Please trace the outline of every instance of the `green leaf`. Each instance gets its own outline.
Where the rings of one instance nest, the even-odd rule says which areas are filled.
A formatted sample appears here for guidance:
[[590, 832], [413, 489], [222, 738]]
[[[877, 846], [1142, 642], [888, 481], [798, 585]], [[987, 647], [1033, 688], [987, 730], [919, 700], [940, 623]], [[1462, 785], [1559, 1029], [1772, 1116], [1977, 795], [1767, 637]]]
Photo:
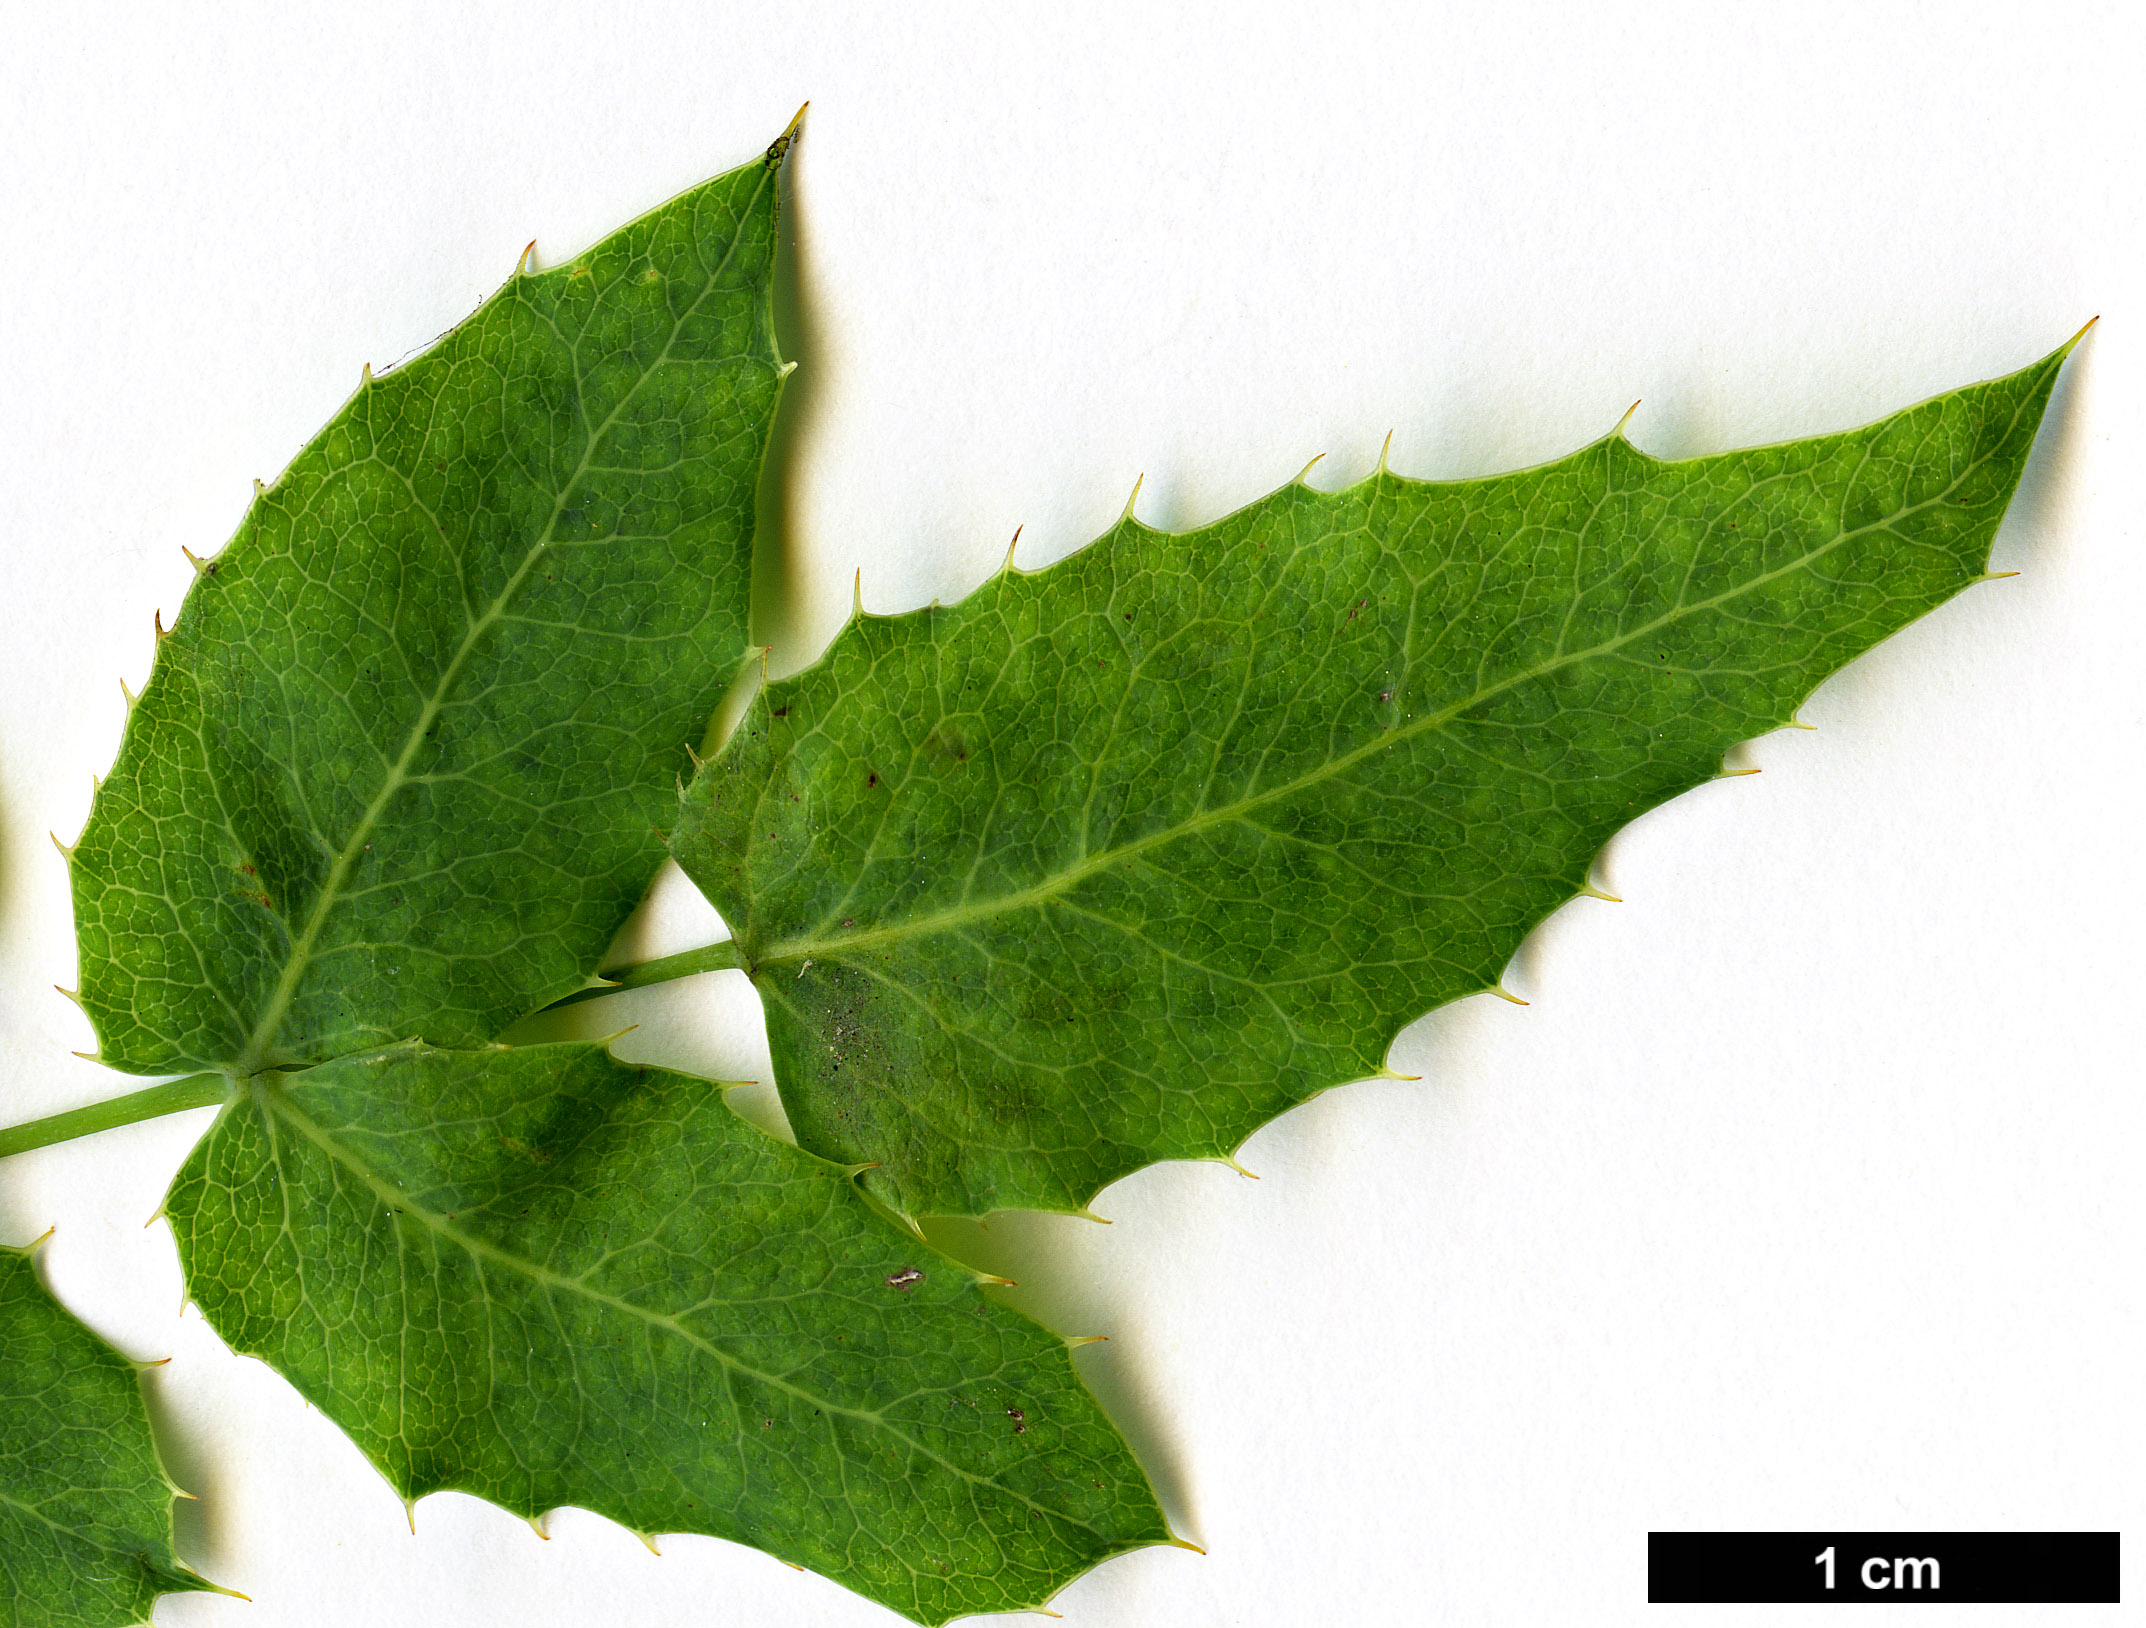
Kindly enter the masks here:
[[234, 1349], [264, 1357], [351, 1434], [405, 1498], [458, 1488], [530, 1517], [571, 1502], [646, 1532], [701, 1531], [756, 1545], [929, 1623], [970, 1612], [1032, 1608], [1101, 1558], [1171, 1537], [1141, 1472], [1073, 1371], [1065, 1342], [982, 1295], [976, 1278], [870, 1211], [848, 1172], [771, 1138], [735, 1116], [707, 1081], [615, 1063], [599, 1046], [576, 1044], [452, 1053], [407, 1044], [293, 1073], [257, 1075], [192, 1156], [167, 1201], [194, 1299]]
[[137, 1369], [56, 1304], [39, 1281], [29, 1252], [0, 1249], [0, 1622], [11, 1628], [94, 1628], [146, 1622], [159, 1594], [215, 1588], [176, 1562], [170, 1519], [173, 1493], [156, 1458]]
[[448, 1045], [484, 1043], [516, 1016], [581, 984], [658, 866], [667, 793], [744, 654], [757, 478], [781, 379], [769, 298], [784, 137], [765, 159], [690, 190], [558, 269], [516, 277], [419, 358], [366, 382], [250, 509], [230, 545], [201, 572], [158, 656], [72, 859], [85, 1005], [107, 1064], [140, 1073], [300, 1064], [415, 1035]]
[[672, 851], [728, 921], [765, 1006], [779, 1085], [800, 1142], [834, 1160], [876, 1163], [868, 1183], [902, 1212], [977, 1215], [1001, 1207], [1079, 1210], [1100, 1187], [1156, 1159], [1227, 1157], [1256, 1126], [1325, 1088], [1379, 1072], [1396, 1031], [1438, 1004], [1492, 989], [1525, 934], [1586, 886], [1592, 856], [1639, 813], [1717, 775], [1728, 747], [1782, 725], [1824, 676], [1980, 577], [2066, 348], [2015, 375], [1941, 397], [1855, 432], [1675, 463], [1653, 459], [1616, 434], [1552, 464], [1495, 479], [1426, 484], [1381, 471], [1338, 493], [1294, 484], [1204, 529], [1168, 535], [1127, 518], [1093, 546], [1038, 574], [1007, 570], [956, 607], [853, 620], [814, 667], [767, 687], [688, 793]]

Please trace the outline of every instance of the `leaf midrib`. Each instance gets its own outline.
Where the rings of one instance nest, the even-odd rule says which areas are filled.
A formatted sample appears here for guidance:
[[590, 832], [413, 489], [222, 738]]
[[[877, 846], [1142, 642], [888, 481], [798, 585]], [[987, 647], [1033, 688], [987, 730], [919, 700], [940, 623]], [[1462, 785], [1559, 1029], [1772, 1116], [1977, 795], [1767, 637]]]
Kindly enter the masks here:
[[[818, 1395], [792, 1382], [754, 1367], [698, 1335], [669, 1314], [657, 1312], [565, 1276], [454, 1224], [443, 1215], [418, 1205], [292, 1102], [286, 1089], [257, 1077], [252, 1092], [264, 1114], [287, 1123], [338, 1165], [354, 1174], [388, 1211], [413, 1218], [428, 1231], [479, 1261], [488, 1261], [555, 1292], [573, 1295], [671, 1334], [733, 1373], [775, 1388], [823, 1411], [855, 1419], [880, 1431], [966, 1482], [990, 1489], [1051, 1518], [1085, 1530], [1107, 1541], [1109, 1536], [1090, 1523], [1039, 1502], [997, 1480], [976, 1473], [934, 1451], [875, 1410], [846, 1405]], [[287, 1171], [281, 1185], [287, 1193], [291, 1185]]]
[[[483, 639], [499, 621], [540, 558], [551, 545], [558, 524], [581, 480], [597, 466], [592, 461], [605, 436], [652, 376], [668, 362], [680, 331], [725, 274], [752, 218], [752, 210], [776, 171], [765, 166], [751, 198], [739, 214], [739, 225], [723, 255], [689, 305], [675, 318], [661, 352], [637, 377], [604, 420], [587, 437], [575, 468], [560, 488], [542, 532], [528, 548], [519, 567], [482, 615], [471, 623], [414, 722], [402, 750], [332, 864], [268, 1002], [234, 1069], [239, 1076], [250, 1076], [273, 1064], [271, 1048], [312, 958], [313, 947], [342, 896], [349, 877], [391, 799], [411, 781], [410, 771], [464, 666]], [[584, 381], [576, 358], [577, 396]]]
[[1519, 671], [1421, 719], [1382, 732], [1357, 747], [1288, 782], [1220, 807], [1203, 809], [1172, 826], [1086, 858], [1037, 883], [977, 904], [962, 904], [914, 918], [845, 934], [786, 940], [751, 958], [755, 966], [845, 955], [890, 942], [951, 930], [973, 922], [1049, 903], [1103, 870], [1207, 829], [1238, 820], [1260, 808], [1322, 784], [1377, 753], [1421, 735], [1445, 729], [1460, 716], [1516, 686], [1582, 662], [1608, 656], [1687, 617], [1711, 611], [1783, 577], [1802, 571], [1852, 539], [1892, 528], [1913, 515], [1942, 505], [1988, 457], [1969, 462], [1941, 492], [1923, 502], [1900, 507], [1881, 520], [1838, 531], [1823, 544], [1788, 563], [1750, 578], [1708, 599], [1679, 606], [1647, 623], [1587, 649], [1560, 655]]

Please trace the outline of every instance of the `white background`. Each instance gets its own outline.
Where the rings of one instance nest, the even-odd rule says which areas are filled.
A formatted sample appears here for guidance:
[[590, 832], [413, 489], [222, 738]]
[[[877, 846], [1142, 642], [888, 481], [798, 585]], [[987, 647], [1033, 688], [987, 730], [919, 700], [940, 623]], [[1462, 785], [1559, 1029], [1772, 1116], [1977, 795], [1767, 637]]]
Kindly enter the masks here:
[[[1574, 903], [1525, 946], [1507, 980], [1532, 1006], [1469, 1000], [1412, 1028], [1393, 1061], [1422, 1082], [1350, 1085], [1264, 1129], [1229, 1168], [1163, 1165], [1102, 1195], [1113, 1226], [1024, 1218], [957, 1235], [1061, 1330], [1113, 1336], [1078, 1358], [1204, 1557], [1157, 1549], [1100, 1568], [1056, 1602], [1080, 1625], [1802, 1622], [1803, 1610], [1645, 1607], [1649, 1528], [2139, 1528], [2141, 809], [2146, 786], [2146, 552], [2140, 530], [2142, 54], [2118, 6], [1087, 8], [370, 5], [296, 18], [288, 6], [13, 8], [0, 28], [0, 565], [0, 1123], [96, 1101], [128, 1084], [82, 1061], [68, 901], [48, 830], [73, 838], [164, 620], [250, 498], [375, 366], [427, 344], [502, 281], [530, 237], [548, 265], [692, 182], [751, 158], [812, 99], [794, 180], [781, 566], [763, 572], [757, 614], [781, 669], [803, 664], [841, 622], [856, 569], [874, 610], [961, 595], [997, 565], [1017, 524], [1030, 567], [1073, 550], [1115, 518], [1138, 474], [1144, 520], [1197, 524], [1282, 483], [1321, 452], [1315, 484], [1360, 478], [1390, 428], [1400, 472], [1463, 477], [1538, 462], [1602, 434], [1636, 396], [1638, 444], [1674, 456], [1842, 428], [2034, 359], [2104, 312], [2068, 367], [1995, 560], [2021, 577], [1972, 591], [1821, 689], [1794, 732], [1740, 750], [1764, 774], [1708, 786], [1618, 836], [1596, 875], [1624, 904]], [[175, 1359], [151, 1381], [187, 1561], [255, 1599], [168, 1598], [163, 1625], [883, 1624], [894, 1618], [830, 1584], [709, 1538], [666, 1539], [660, 1561], [610, 1522], [562, 1511], [542, 1543], [521, 1522], [455, 1494], [403, 1508], [333, 1427], [186, 1311], [169, 1231], [145, 1226], [206, 1110], [0, 1165], [0, 1242], [58, 1229], [45, 1262], [63, 1299], [132, 1355]], [[610, 1004], [628, 1054], [765, 1079], [761, 1023], [742, 977], [727, 974]], [[673, 888], [642, 944], [681, 949], [717, 931], [690, 889]], [[2117, 1608], [1985, 1609], [1961, 1622], [2111, 1621]]]

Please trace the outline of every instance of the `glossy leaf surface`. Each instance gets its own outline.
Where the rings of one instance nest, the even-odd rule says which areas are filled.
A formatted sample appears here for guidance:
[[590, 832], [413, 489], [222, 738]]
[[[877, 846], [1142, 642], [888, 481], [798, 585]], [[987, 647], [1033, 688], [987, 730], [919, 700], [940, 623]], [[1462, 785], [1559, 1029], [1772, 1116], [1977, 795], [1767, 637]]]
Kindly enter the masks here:
[[814, 667], [766, 687], [731, 740], [690, 787], [672, 850], [730, 924], [765, 1005], [779, 1084], [801, 1143], [833, 1159], [874, 1164], [872, 1188], [907, 1214], [1079, 1208], [1103, 1185], [1155, 1159], [1227, 1156], [1266, 1119], [1328, 1087], [1379, 1072], [1396, 1031], [1440, 1003], [1492, 988], [1525, 934], [1585, 886], [1592, 858], [1616, 828], [1718, 773], [1726, 749], [1781, 725], [1825, 675], [1981, 577], [2065, 351], [2014, 375], [1938, 398], [1858, 431], [1681, 462], [1652, 459], [1617, 434], [1545, 467], [1491, 479], [1427, 484], [1384, 471], [1338, 493], [1292, 485], [1208, 527], [1167, 535], [1127, 518], [1095, 545], [1038, 574], [1006, 571], [956, 606], [853, 620]]

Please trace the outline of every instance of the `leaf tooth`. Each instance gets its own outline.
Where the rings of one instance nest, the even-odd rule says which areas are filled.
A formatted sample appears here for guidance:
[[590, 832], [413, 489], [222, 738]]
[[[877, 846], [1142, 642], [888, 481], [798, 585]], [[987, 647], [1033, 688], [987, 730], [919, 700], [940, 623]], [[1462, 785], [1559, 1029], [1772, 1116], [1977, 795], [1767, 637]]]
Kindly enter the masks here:
[[866, 614], [861, 595], [861, 567], [857, 567], [853, 579], [853, 602], [851, 619], [853, 623], [863, 622]]
[[1519, 1006], [1527, 1006], [1532, 1003], [1522, 999], [1505, 988], [1501, 982], [1491, 985], [1486, 992], [1493, 993], [1502, 999]]
[[517, 278], [532, 274], [536, 239], [531, 239], [518, 258], [512, 275]]
[[1628, 426], [1641, 404], [1641, 400], [1635, 400], [1626, 410], [1611, 433], [1611, 439], [1629, 440], [1627, 433]]
[[199, 577], [213, 574], [214, 565], [212, 559], [207, 560], [195, 555], [182, 544], [181, 550]]
[[1068, 1348], [1077, 1348], [1096, 1343], [1108, 1343], [1110, 1336], [1100, 1335], [1074, 1336], [1066, 1337], [1064, 1342]]
[[1023, 527], [1018, 524], [1009, 544], [1000, 572], [1002, 577], [1014, 571], [1014, 555]]
[[167, 629], [162, 625], [160, 607], [153, 612], [153, 622], [156, 641], [160, 644], [170, 636], [172, 630]]
[[53, 988], [77, 1007], [86, 1011], [83, 1005], [79, 990], [74, 990], [55, 984]]
[[529, 1516], [527, 1520], [527, 1524], [537, 1537], [547, 1542], [551, 1540], [550, 1534], [545, 1531], [541, 1523], [541, 1516]]
[[1307, 478], [1312, 468], [1325, 457], [1325, 453], [1323, 453], [1314, 456], [1299, 472], [1291, 484], [1300, 485], [1308, 485]]
[[1253, 1180], [1261, 1179], [1258, 1174], [1247, 1169], [1233, 1157], [1226, 1155], [1215, 1155], [1212, 1161], [1222, 1164], [1232, 1169], [1242, 1178]]
[[1730, 769], [1725, 766], [1711, 778], [1717, 780], [1733, 778], [1741, 778], [1758, 775], [1763, 771], [1756, 767], [1745, 769]]
[[1391, 474], [1389, 459], [1390, 449], [1394, 431], [1389, 429], [1382, 445], [1377, 468], [1377, 473], [1382, 476]]
[[1173, 1533], [1166, 1541], [1167, 1545], [1195, 1553], [1205, 1557], [1208, 1552], [1201, 1546], [1179, 1537]]
[[1623, 903], [1623, 899], [1596, 886], [1591, 882], [1583, 882], [1580, 887], [1576, 896], [1587, 897], [1614, 903]]
[[1134, 519], [1134, 508], [1144, 480], [1144, 472], [1136, 478], [1118, 522], [1121, 525]]
[[658, 1558], [662, 1558], [661, 1552], [656, 1543], [654, 1534], [636, 1530], [634, 1534], [650, 1552]]
[[253, 480], [254, 497], [257, 501], [266, 495], [268, 488], [262, 480], [257, 477]]
[[127, 711], [131, 714], [138, 703], [139, 697], [137, 693], [129, 689], [124, 678], [120, 678], [119, 685], [126, 703]]
[[373, 382], [373, 373], [369, 361], [361, 365], [361, 378], [359, 387], [361, 391], [369, 387]]
[[75, 853], [79, 844], [69, 845], [57, 837], [56, 833], [48, 832], [51, 840], [62, 856], [66, 860], [71, 864]]

